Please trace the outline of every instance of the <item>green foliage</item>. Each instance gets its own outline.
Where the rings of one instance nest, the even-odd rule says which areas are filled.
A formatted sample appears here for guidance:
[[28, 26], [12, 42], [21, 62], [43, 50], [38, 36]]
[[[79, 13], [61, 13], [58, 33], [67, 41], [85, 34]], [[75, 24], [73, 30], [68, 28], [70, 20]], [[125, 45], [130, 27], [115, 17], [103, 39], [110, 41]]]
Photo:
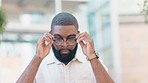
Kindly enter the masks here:
[[143, 4], [142, 13], [144, 14], [148, 14], [148, 0], [145, 0]]
[[148, 23], [148, 0], [144, 0], [143, 7], [141, 13], [144, 14], [145, 18], [145, 22]]
[[0, 7], [0, 33], [3, 33], [4, 32], [7, 21], [7, 18], [5, 9], [4, 9]]

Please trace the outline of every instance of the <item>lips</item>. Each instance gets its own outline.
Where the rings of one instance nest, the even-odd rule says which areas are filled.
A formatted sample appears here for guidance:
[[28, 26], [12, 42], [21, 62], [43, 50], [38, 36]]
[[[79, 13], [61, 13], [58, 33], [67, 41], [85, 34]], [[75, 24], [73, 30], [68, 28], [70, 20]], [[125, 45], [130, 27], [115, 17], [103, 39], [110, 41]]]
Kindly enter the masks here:
[[68, 50], [61, 50], [61, 52], [60, 53], [64, 55], [67, 54], [69, 54], [70, 51]]

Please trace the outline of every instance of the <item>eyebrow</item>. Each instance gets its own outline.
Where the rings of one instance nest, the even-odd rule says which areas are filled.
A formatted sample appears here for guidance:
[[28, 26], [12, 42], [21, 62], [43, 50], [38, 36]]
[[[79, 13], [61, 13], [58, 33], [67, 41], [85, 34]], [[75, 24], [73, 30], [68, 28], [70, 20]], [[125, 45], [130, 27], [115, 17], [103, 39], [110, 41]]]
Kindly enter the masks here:
[[[66, 37], [67, 38], [71, 36], [76, 36], [76, 34], [71, 34]], [[64, 38], [62, 36], [58, 34], [54, 34], [54, 36], [61, 36], [59, 37]]]
[[62, 36], [58, 34], [54, 34], [53, 36], [58, 36], [62, 37]]

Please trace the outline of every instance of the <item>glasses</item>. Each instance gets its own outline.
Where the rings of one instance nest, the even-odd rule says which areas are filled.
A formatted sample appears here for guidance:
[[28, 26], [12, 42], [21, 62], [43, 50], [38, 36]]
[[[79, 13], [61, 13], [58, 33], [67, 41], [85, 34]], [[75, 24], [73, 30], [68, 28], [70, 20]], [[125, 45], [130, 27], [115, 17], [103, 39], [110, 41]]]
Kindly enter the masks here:
[[[75, 37], [67, 38], [66, 37], [66, 42], [68, 45], [72, 45], [76, 44], [76, 39], [77, 41], [76, 34]], [[53, 40], [56, 45], [62, 45], [64, 43], [64, 39], [60, 37], [56, 38], [58, 37], [54, 37]]]

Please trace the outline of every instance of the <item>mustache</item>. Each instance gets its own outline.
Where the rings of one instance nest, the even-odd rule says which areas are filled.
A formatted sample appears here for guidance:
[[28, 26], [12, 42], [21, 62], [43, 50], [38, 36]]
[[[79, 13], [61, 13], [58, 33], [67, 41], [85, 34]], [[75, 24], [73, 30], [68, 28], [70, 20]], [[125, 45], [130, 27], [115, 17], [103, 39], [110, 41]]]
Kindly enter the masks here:
[[58, 51], [66, 50], [71, 51], [73, 50], [69, 49], [59, 49]]

